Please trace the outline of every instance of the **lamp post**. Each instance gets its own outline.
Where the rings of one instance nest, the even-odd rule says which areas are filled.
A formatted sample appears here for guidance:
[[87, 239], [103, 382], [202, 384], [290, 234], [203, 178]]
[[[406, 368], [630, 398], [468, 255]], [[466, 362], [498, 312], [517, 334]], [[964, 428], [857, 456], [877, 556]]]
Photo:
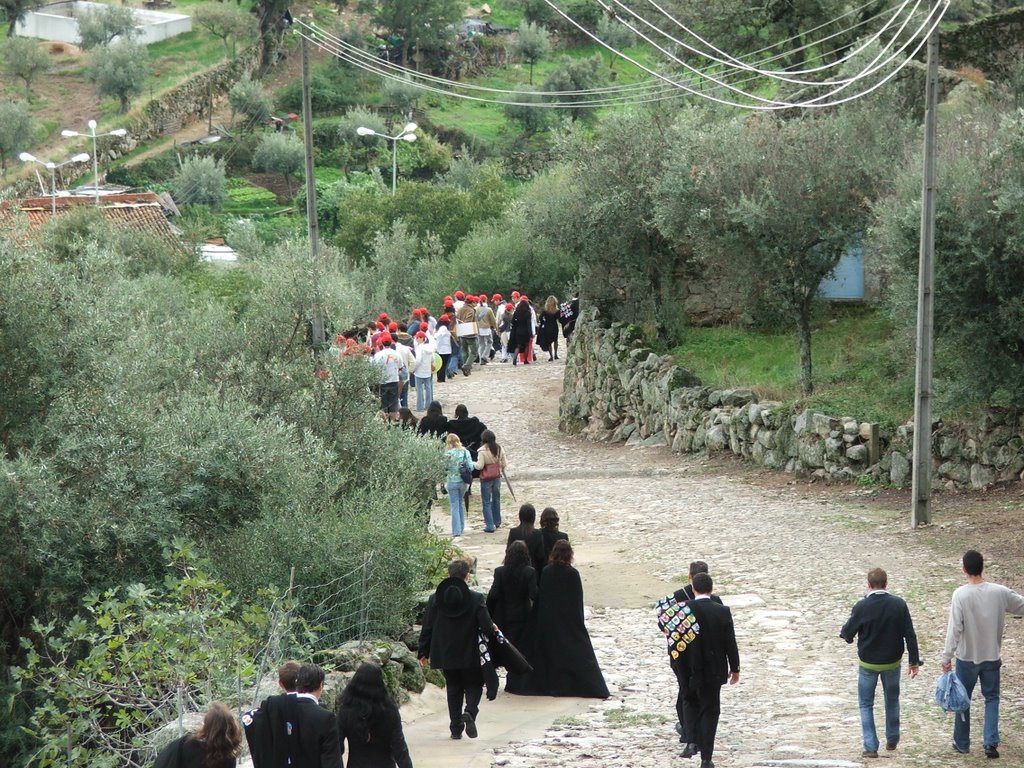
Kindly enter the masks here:
[[388, 136], [377, 132], [371, 128], [359, 126], [356, 130], [357, 134], [361, 136], [378, 136], [392, 142], [393, 155], [392, 172], [392, 196], [396, 191], [397, 155], [397, 145], [398, 141], [414, 142], [417, 138], [415, 133], [417, 125], [411, 122], [406, 124], [400, 133], [396, 136]]
[[82, 136], [88, 136], [92, 138], [93, 180], [95, 195], [95, 203], [98, 208], [100, 203], [99, 199], [98, 178], [97, 137], [114, 136], [122, 137], [127, 134], [126, 129], [121, 128], [98, 134], [96, 132], [97, 123], [95, 119], [90, 119], [87, 124], [91, 133], [85, 134], [72, 130], [62, 130], [61, 135], [66, 138]]
[[19, 159], [24, 162], [34, 162], [47, 168], [51, 174], [51, 214], [55, 216], [56, 210], [56, 170], [66, 165], [73, 163], [79, 163], [88, 161], [91, 156], [87, 153], [80, 153], [65, 161], [60, 163], [46, 162], [40, 160], [28, 152], [23, 152], [19, 155]]

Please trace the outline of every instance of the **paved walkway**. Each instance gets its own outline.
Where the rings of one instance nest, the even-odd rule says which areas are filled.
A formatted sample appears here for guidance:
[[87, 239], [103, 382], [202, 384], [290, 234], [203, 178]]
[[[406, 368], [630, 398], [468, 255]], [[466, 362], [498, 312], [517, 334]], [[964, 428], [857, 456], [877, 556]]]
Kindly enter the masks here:
[[[417, 768], [449, 766], [508, 766], [512, 768], [697, 766], [677, 756], [680, 748], [673, 730], [675, 685], [651, 611], [652, 601], [681, 585], [690, 559], [708, 560], [718, 593], [733, 608], [741, 656], [741, 684], [726, 688], [714, 763], [722, 768], [780, 765], [862, 766], [855, 679], [856, 651], [837, 637], [854, 601], [863, 595], [866, 570], [879, 564], [889, 572], [891, 589], [909, 601], [927, 666], [917, 680], [903, 679], [903, 736], [899, 749], [870, 764], [927, 766], [968, 765], [980, 760], [980, 706], [975, 706], [975, 754], [959, 757], [950, 750], [952, 722], [931, 703], [950, 592], [962, 581], [955, 556], [940, 562], [907, 527], [907, 512], [865, 504], [864, 491], [848, 485], [827, 490], [773, 480], [759, 487], [760, 474], [737, 465], [722, 466], [657, 450], [587, 443], [557, 433], [557, 402], [564, 366], [544, 361], [528, 367], [492, 364], [434, 389], [449, 414], [460, 401], [492, 428], [509, 455], [511, 479], [519, 501], [557, 508], [573, 543], [588, 605], [588, 626], [612, 695], [609, 700], [527, 699], [500, 694], [497, 701], [481, 705], [479, 740], [449, 741], [444, 711], [416, 718], [405, 727]], [[1003, 765], [1024, 765], [1023, 622], [1010, 621], [1004, 646]], [[481, 588], [485, 590], [503, 552], [504, 532], [484, 535], [478, 495], [473, 495], [464, 550], [478, 558]], [[447, 505], [434, 508], [433, 523], [438, 531], [448, 530]], [[503, 494], [503, 518], [514, 522], [519, 505]], [[964, 541], [964, 546], [984, 547], [985, 542]]]

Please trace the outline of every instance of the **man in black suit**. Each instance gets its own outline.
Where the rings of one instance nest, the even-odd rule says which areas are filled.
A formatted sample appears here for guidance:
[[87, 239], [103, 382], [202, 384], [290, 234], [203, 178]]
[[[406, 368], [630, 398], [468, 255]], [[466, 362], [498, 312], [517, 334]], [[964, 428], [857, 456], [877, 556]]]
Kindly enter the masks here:
[[248, 742], [254, 768], [273, 768], [280, 765], [287, 765], [290, 758], [290, 737], [292, 727], [288, 718], [293, 716], [298, 673], [302, 666], [298, 662], [288, 661], [278, 669], [278, 684], [283, 692], [266, 698], [259, 708], [244, 713], [241, 718], [246, 738]]
[[433, 668], [441, 670], [445, 678], [451, 739], [461, 739], [463, 731], [471, 738], [476, 738], [478, 732], [476, 723], [484, 682], [478, 636], [479, 632], [489, 637], [493, 634], [494, 626], [486, 607], [483, 594], [469, 590], [470, 567], [467, 561], [459, 559], [451, 562], [448, 567], [448, 578], [442, 581], [428, 601], [419, 640], [418, 653], [420, 664], [425, 666], [428, 660]]
[[713, 768], [712, 758], [720, 711], [720, 690], [725, 683], [734, 684], [738, 682], [740, 667], [738, 649], [731, 612], [728, 608], [712, 600], [713, 580], [707, 573], [698, 573], [692, 577], [693, 600], [687, 603], [696, 619], [699, 629], [696, 639], [688, 646], [683, 654], [682, 676], [685, 717], [684, 721], [692, 731], [696, 741], [694, 750], [689, 743], [680, 756], [690, 757], [699, 749], [702, 768]]
[[[683, 665], [686, 659], [685, 655], [673, 659], [670, 652], [670, 665], [677, 679], [678, 689], [676, 704], [676, 710], [678, 721], [676, 729], [680, 737], [680, 742], [687, 745], [684, 749], [683, 757], [691, 757], [697, 753], [696, 743], [697, 739], [691, 724], [687, 724], [684, 694]], [[690, 563], [688, 571], [689, 582], [680, 589], [673, 593], [673, 599], [680, 604], [695, 599], [692, 583], [694, 576], [700, 573], [708, 574], [709, 569], [706, 561], [698, 560]], [[721, 598], [716, 595], [711, 595], [711, 601], [722, 604]]]

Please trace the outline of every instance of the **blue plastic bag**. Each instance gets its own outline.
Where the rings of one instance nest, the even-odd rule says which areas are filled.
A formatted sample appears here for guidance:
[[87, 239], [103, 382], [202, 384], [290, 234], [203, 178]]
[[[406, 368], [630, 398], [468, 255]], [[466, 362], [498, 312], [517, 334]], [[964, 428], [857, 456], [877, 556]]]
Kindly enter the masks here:
[[939, 676], [936, 683], [935, 699], [940, 708], [947, 712], [958, 713], [963, 713], [969, 710], [971, 701], [965, 687], [952, 670]]

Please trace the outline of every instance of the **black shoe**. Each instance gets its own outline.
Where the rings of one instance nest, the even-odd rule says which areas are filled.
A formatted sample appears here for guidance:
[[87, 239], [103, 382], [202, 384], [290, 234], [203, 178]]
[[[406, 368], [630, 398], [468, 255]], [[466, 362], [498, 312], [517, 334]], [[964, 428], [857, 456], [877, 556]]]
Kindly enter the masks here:
[[898, 743], [897, 741], [887, 741], [886, 746], [886, 750], [890, 751], [894, 751], [897, 749]]
[[862, 753], [862, 757], [867, 758], [878, 758], [879, 756], [877, 750], [864, 750]]
[[469, 738], [477, 738], [478, 732], [473, 716], [468, 712], [463, 714], [462, 718], [465, 728], [466, 733]]
[[999, 753], [996, 746], [985, 746], [984, 750], [986, 757], [992, 759], [999, 758]]
[[714, 768], [714, 763], [710, 760], [702, 760], [700, 764], [700, 768]]
[[462, 737], [462, 733], [461, 731], [455, 732], [457, 731], [452, 731], [450, 735], [451, 740], [460, 740]]
[[680, 754], [680, 757], [685, 758], [691, 758], [699, 753], [699, 747], [694, 743], [686, 743], [685, 747]]
[[952, 746], [955, 752], [962, 754], [969, 754], [969, 748], [968, 750], [964, 750], [960, 749], [955, 743]]

